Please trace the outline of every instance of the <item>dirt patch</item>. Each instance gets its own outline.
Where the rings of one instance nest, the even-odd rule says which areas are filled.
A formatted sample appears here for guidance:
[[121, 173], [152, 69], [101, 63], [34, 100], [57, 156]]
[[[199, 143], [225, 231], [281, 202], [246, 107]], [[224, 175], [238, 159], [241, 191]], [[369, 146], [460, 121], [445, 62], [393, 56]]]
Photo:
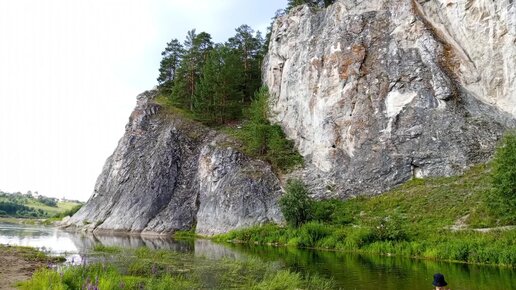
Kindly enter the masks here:
[[35, 249], [24, 247], [15, 247], [0, 245], [0, 290], [15, 289], [18, 283], [29, 279], [36, 270], [43, 267], [47, 267], [60, 261], [61, 258], [49, 257]]

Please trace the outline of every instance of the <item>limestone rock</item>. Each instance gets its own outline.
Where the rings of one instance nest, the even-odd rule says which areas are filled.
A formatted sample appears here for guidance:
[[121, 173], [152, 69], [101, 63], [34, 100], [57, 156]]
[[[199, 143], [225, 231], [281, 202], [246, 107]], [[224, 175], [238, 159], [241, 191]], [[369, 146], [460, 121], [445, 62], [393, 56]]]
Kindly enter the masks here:
[[154, 102], [156, 91], [149, 91], [139, 95], [137, 106], [131, 116], [124, 135], [112, 156], [108, 158], [102, 172], [97, 181], [93, 197], [65, 224], [97, 232], [131, 232], [147, 234], [165, 234], [180, 230], [189, 230], [197, 226], [197, 233], [208, 235], [225, 232], [232, 229], [268, 222], [282, 222], [282, 217], [275, 203], [281, 192], [279, 181], [265, 162], [250, 159], [231, 147], [231, 140], [223, 135], [194, 122], [168, 114], [160, 113], [161, 107]]
[[264, 66], [264, 80], [271, 93], [270, 111], [272, 121], [281, 125], [289, 138], [293, 140], [308, 165], [305, 169], [291, 175], [305, 180], [319, 197], [347, 197], [352, 195], [383, 192], [396, 185], [415, 177], [444, 176], [460, 173], [473, 164], [488, 160], [500, 136], [506, 128], [515, 126], [516, 106], [516, 44], [515, 5], [513, 1], [455, 0], [438, 1], [384, 0], [372, 1], [340, 0], [326, 9], [312, 9], [307, 6], [300, 6], [275, 21], [268, 53]]

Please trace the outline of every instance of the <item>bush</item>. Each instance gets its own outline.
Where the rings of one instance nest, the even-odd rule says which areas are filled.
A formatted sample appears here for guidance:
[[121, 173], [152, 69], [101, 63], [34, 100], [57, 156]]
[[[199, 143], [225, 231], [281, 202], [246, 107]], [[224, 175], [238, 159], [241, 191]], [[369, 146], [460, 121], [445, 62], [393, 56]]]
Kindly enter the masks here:
[[325, 200], [323, 201], [313, 202], [312, 204], [311, 215], [311, 220], [313, 220], [321, 222], [329, 222], [327, 223], [333, 222], [333, 216], [339, 203], [342, 203], [342, 201], [334, 200]]
[[46, 197], [42, 196], [40, 196], [36, 199], [41, 203], [51, 207], [57, 207], [58, 200], [55, 198]]
[[493, 192], [491, 204], [491, 207], [503, 214], [508, 221], [508, 223], [512, 223], [516, 222], [516, 139], [516, 133], [510, 133], [505, 135], [495, 154], [492, 170], [492, 182]]
[[82, 206], [82, 204], [78, 205], [77, 205], [70, 209], [63, 212], [59, 213], [54, 216], [56, 218], [63, 218], [67, 216], [73, 216]]
[[267, 88], [263, 87], [256, 93], [251, 104], [246, 113], [249, 119], [242, 128], [234, 132], [235, 137], [241, 140], [244, 146], [243, 151], [248, 155], [264, 159], [270, 163], [276, 170], [285, 172], [303, 163], [303, 159], [295, 149], [293, 142], [287, 139], [280, 126], [270, 124], [267, 118], [267, 104], [269, 95]]
[[294, 227], [298, 227], [308, 221], [311, 214], [310, 213], [313, 203], [310, 199], [308, 195], [309, 194], [304, 185], [301, 181], [297, 180], [289, 180], [287, 183], [286, 191], [284, 195], [280, 198], [279, 203], [282, 212], [288, 224]]
[[375, 219], [371, 225], [371, 227], [373, 230], [374, 239], [377, 241], [402, 241], [407, 239], [407, 235], [402, 226], [402, 221], [400, 217], [396, 215], [380, 218]]
[[331, 234], [331, 230], [325, 225], [317, 222], [308, 222], [302, 226], [300, 233], [300, 237], [299, 246], [304, 247], [316, 247], [320, 241]]

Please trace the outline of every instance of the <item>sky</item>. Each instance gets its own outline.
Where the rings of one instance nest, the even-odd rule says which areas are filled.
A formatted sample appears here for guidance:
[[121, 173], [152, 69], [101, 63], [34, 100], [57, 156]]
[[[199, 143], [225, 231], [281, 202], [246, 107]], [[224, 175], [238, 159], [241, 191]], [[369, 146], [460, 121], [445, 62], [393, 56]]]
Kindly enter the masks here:
[[165, 0], [0, 0], [0, 190], [7, 192], [37, 191], [42, 195], [86, 201], [93, 192], [95, 182], [107, 157], [111, 155], [123, 133], [138, 94], [155, 86], [162, 50], [173, 37], [183, 41], [187, 31], [193, 28], [210, 33], [216, 42], [222, 42], [234, 34], [234, 29], [244, 23], [264, 32], [276, 10], [285, 8], [287, 0], [197, 0], [193, 1]]

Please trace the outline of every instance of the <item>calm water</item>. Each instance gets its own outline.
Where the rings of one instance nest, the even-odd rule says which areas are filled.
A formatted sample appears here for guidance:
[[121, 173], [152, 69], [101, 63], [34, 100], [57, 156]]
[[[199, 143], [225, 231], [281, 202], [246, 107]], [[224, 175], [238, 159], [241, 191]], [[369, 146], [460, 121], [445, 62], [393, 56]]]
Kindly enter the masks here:
[[69, 262], [79, 263], [91, 250], [96, 244], [134, 248], [143, 246], [155, 249], [168, 249], [173, 251], [188, 252], [194, 253], [192, 260], [197, 256], [207, 257], [211, 259], [240, 259], [250, 256], [281, 263], [292, 270], [304, 273], [314, 273], [334, 279], [339, 287], [343, 289], [431, 289], [432, 275], [437, 272], [444, 273], [451, 289], [456, 290], [474, 290], [478, 289], [501, 290], [516, 289], [516, 271], [511, 269], [487, 266], [478, 266], [390, 257], [367, 256], [333, 252], [302, 250], [287, 248], [233, 245], [225, 246], [213, 243], [205, 240], [187, 241], [175, 241], [170, 239], [154, 238], [145, 238], [130, 236], [104, 236], [65, 232], [56, 228], [36, 226], [0, 224], [0, 244], [20, 245], [43, 248], [54, 254], [65, 254]]

